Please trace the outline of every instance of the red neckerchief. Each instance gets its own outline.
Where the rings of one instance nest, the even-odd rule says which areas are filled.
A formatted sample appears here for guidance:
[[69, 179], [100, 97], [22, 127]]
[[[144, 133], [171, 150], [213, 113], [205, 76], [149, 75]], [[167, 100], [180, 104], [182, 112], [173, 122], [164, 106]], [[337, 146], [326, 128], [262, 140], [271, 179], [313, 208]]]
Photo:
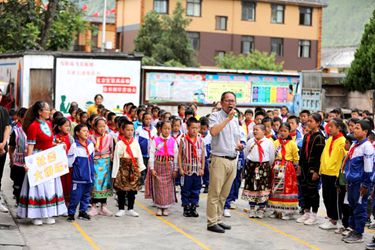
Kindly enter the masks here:
[[125, 150], [128, 155], [129, 155], [131, 159], [135, 170], [138, 172], [138, 168], [137, 161], [134, 156], [130, 146], [133, 143], [134, 139], [135, 138], [130, 138], [132, 139], [128, 141], [127, 139], [120, 135], [119, 138], [124, 144], [125, 144], [126, 148]]
[[181, 134], [180, 130], [177, 136], [174, 136], [172, 131], [172, 136], [171, 134], [172, 137], [177, 143], [177, 139]]
[[329, 149], [329, 155], [330, 157], [332, 152], [333, 146], [333, 145], [335, 141], [336, 140], [344, 135], [340, 132], [340, 133], [335, 136], [332, 137], [332, 139]]
[[117, 131], [115, 126], [111, 125], [107, 125], [109, 129], [116, 133]]
[[272, 134], [268, 135], [265, 136], [267, 137], [265, 138], [272, 139]]
[[197, 148], [196, 144], [197, 140], [197, 136], [194, 141], [190, 138], [188, 134], [187, 133], [185, 137], [188, 142], [192, 145], [194, 158], [197, 159], [198, 159]]
[[87, 139], [85, 143], [81, 143], [80, 141], [80, 144], [85, 148], [88, 158], [89, 162], [91, 158], [91, 156], [88, 149], [88, 143]]
[[297, 136], [297, 131], [296, 130], [292, 132], [290, 132], [290, 136], [293, 138], [295, 136]]
[[22, 123], [21, 122], [17, 122], [16, 126], [20, 128], [22, 127]]
[[146, 127], [143, 127], [144, 130], [148, 132], [149, 139], [152, 140], [155, 138], [152, 136], [151, 135], [151, 129]]
[[308, 159], [309, 147], [309, 145], [312, 133], [311, 135], [311, 133], [307, 133], [306, 136], [306, 145], [305, 150], [306, 160]]
[[99, 140], [99, 149], [98, 147], [99, 152], [101, 152], [103, 148], [103, 143], [104, 133], [103, 135], [99, 135], [99, 134], [95, 132], [96, 140]]
[[262, 142], [264, 142], [260, 140], [259, 142], [257, 139], [254, 139], [254, 141], [258, 148], [259, 158], [259, 162], [262, 163], [263, 161], [264, 150], [263, 149], [261, 145]]
[[283, 164], [284, 164], [286, 160], [285, 161], [286, 152], [286, 147], [285, 149], [286, 144], [291, 140], [286, 139], [284, 140], [281, 138], [278, 139], [281, 146], [282, 163]]

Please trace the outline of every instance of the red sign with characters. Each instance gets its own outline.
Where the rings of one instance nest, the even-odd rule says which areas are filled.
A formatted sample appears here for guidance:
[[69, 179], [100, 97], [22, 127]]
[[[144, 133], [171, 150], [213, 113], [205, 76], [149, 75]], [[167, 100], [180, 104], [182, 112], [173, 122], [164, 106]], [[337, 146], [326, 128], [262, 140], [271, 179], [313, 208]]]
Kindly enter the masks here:
[[136, 94], [136, 86], [123, 86], [109, 85], [105, 85], [107, 86], [103, 86], [103, 92], [106, 93], [119, 93], [132, 94]]
[[131, 82], [130, 77], [111, 77], [101, 76], [97, 76], [96, 79], [96, 83], [99, 84], [122, 84], [129, 85]]

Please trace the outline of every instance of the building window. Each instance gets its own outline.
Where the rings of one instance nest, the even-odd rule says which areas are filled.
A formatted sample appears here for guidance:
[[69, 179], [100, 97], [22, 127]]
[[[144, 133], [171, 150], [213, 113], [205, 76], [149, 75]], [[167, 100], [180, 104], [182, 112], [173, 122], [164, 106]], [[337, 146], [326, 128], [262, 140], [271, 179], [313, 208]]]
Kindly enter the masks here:
[[164, 14], [168, 14], [169, 1], [167, 0], [154, 0], [154, 11], [158, 12], [156, 13]]
[[215, 57], [224, 57], [226, 53], [224, 52], [226, 51], [215, 51]]
[[283, 39], [281, 38], [271, 38], [271, 53], [273, 53], [277, 55], [278, 56], [283, 56]]
[[300, 7], [299, 24], [302, 25], [311, 26], [312, 24], [312, 8], [306, 7]]
[[225, 16], [216, 16], [216, 30], [227, 30], [227, 19], [229, 19]]
[[310, 55], [311, 47], [311, 41], [307, 40], [300, 40], [299, 43], [299, 47], [298, 56], [301, 58], [310, 58], [311, 54]]
[[272, 4], [271, 7], [272, 11], [271, 12], [271, 22], [274, 23], [283, 24], [284, 22], [284, 13], [285, 7], [282, 5]]
[[187, 0], [187, 9], [186, 7], [187, 16], [201, 16], [201, 0]]
[[241, 39], [241, 53], [244, 54], [248, 54], [254, 50], [254, 37], [250, 36], [242, 36]]
[[255, 10], [256, 6], [255, 2], [248, 0], [242, 0], [242, 20], [251, 21], [255, 21]]
[[190, 38], [192, 48], [195, 50], [199, 50], [200, 44], [200, 33], [196, 32], [189, 32], [187, 33], [188, 35], [189, 40]]

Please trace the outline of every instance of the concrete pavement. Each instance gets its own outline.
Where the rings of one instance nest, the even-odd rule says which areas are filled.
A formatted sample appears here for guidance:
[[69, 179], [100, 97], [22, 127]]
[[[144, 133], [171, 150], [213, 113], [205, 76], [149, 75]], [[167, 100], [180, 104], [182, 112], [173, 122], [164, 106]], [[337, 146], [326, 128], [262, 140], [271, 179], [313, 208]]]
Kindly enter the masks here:
[[[78, 220], [74, 223], [69, 223], [62, 217], [57, 219], [55, 225], [49, 226], [45, 225], [37, 227], [30, 224], [26, 221], [17, 219], [18, 229], [9, 214], [0, 214], [0, 221], [5, 220], [12, 226], [11, 230], [0, 230], [0, 249], [23, 249], [26, 245], [31, 249], [140, 249], [250, 249], [258, 250], [273, 249], [321, 249], [325, 250], [336, 249], [351, 250], [364, 249], [366, 243], [349, 245], [341, 241], [341, 236], [337, 235], [332, 231], [324, 231], [315, 226], [306, 226], [298, 224], [294, 221], [284, 221], [266, 218], [262, 220], [256, 219], [249, 219], [242, 209], [247, 208], [246, 201], [237, 200], [238, 209], [232, 211], [232, 217], [224, 220], [233, 228], [224, 234], [216, 234], [207, 231], [205, 212], [207, 195], [201, 194], [200, 206], [197, 211], [201, 214], [199, 218], [186, 218], [182, 216], [182, 207], [177, 203], [171, 210], [171, 215], [167, 217], [158, 217], [154, 215], [155, 209], [151, 205], [151, 201], [143, 199], [143, 193], [138, 193], [135, 210], [140, 214], [139, 218], [125, 216], [121, 218], [97, 216], [90, 221], [82, 221]], [[6, 165], [3, 181], [3, 187], [7, 202], [13, 213], [15, 212], [14, 201], [12, 197], [11, 182], [9, 178], [9, 169]], [[109, 202], [109, 207], [113, 212], [117, 211], [115, 199], [111, 198]], [[365, 235], [366, 242], [370, 242], [373, 231], [367, 231]], [[324, 217], [324, 207], [322, 203], [320, 215]], [[320, 217], [321, 222], [325, 219]]]

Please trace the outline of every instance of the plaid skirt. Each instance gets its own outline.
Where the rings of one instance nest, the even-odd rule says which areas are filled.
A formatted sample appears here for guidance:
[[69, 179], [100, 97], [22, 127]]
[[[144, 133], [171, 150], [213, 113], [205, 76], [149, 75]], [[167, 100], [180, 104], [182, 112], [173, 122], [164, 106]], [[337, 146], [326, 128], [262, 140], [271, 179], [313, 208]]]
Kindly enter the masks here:
[[153, 200], [154, 205], [160, 208], [167, 208], [171, 206], [177, 202], [177, 199], [175, 190], [175, 186], [173, 177], [174, 165], [173, 161], [169, 161], [169, 164], [165, 161], [160, 161], [156, 160], [154, 163], [154, 169], [156, 172], [156, 176], [152, 176], [151, 170], [148, 171], [146, 178], [146, 183], [145, 198]]

